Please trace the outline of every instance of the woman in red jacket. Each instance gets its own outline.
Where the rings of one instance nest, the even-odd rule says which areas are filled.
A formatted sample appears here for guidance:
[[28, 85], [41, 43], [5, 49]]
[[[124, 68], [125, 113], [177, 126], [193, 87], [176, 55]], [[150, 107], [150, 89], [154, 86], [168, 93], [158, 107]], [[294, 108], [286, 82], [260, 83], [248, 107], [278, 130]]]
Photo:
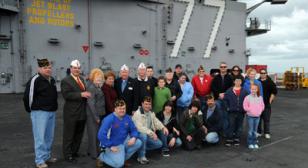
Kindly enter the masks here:
[[205, 73], [205, 70], [201, 64], [198, 69], [198, 74], [197, 74], [192, 78], [192, 82], [191, 82], [194, 89], [194, 97], [195, 99], [199, 99], [201, 104], [201, 111], [203, 112], [207, 105], [206, 102], [206, 96], [210, 94], [211, 94], [211, 89], [212, 77], [209, 75]]
[[105, 98], [106, 116], [111, 113], [114, 112], [114, 104], [117, 98], [117, 94], [115, 89], [114, 86], [115, 75], [114, 72], [110, 71], [108, 71], [105, 75], [105, 82], [102, 88], [102, 90], [104, 94]]

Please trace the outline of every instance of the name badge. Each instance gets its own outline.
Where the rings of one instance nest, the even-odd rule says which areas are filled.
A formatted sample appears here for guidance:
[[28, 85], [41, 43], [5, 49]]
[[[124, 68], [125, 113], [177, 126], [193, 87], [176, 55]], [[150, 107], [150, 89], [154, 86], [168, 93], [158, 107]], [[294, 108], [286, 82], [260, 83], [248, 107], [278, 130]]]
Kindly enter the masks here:
[[128, 87], [128, 90], [133, 90], [133, 88], [132, 87]]

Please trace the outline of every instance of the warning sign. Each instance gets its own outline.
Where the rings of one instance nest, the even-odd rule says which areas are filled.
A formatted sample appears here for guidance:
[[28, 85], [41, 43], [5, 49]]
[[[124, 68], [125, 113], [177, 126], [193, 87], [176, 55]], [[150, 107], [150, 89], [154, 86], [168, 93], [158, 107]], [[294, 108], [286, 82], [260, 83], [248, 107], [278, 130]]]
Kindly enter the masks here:
[[89, 49], [89, 46], [87, 45], [83, 45], [82, 48], [85, 53], [87, 53]]

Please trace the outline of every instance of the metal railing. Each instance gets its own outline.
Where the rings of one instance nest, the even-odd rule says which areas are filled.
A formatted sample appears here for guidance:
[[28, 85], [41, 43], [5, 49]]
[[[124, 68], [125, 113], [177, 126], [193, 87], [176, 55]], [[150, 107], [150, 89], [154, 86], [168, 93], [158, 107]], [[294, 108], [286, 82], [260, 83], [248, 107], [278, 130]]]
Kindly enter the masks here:
[[260, 22], [258, 18], [249, 18], [248, 22], [246, 24], [246, 28], [249, 29], [254, 30], [261, 29], [270, 31], [271, 29], [271, 21], [267, 20], [265, 20], [261, 22]]

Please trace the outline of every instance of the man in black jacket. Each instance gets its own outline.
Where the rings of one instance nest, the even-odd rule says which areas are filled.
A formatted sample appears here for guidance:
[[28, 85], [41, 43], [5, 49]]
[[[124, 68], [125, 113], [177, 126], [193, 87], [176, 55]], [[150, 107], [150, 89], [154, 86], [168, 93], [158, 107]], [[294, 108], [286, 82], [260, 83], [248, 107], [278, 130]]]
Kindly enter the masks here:
[[166, 80], [166, 84], [165, 86], [169, 88], [171, 92], [171, 101], [172, 101], [174, 105], [174, 110], [176, 106], [176, 100], [180, 97], [182, 96], [182, 91], [180, 86], [178, 82], [178, 81], [173, 79], [173, 73], [171, 68], [168, 68], [165, 73]]
[[83, 78], [80, 75], [81, 71], [80, 70], [81, 66], [78, 60], [75, 60], [71, 62], [70, 70], [71, 74], [63, 79], [61, 82], [61, 91], [65, 101], [63, 111], [64, 124], [63, 137], [63, 152], [65, 160], [69, 162], [76, 162], [76, 158], [79, 157], [78, 153], [79, 149], [82, 139], [85, 126], [86, 118], [86, 105], [87, 99], [91, 96], [90, 92], [86, 91], [86, 85]]
[[154, 92], [154, 82], [146, 76], [146, 67], [144, 63], [140, 63], [138, 67], [138, 75], [136, 79], [135, 80], [135, 86], [134, 103], [134, 109], [132, 110], [136, 111], [137, 110], [136, 107], [142, 106], [141, 105], [142, 102], [145, 96], [153, 98]]
[[207, 98], [207, 106], [203, 114], [203, 123], [207, 130], [207, 134], [205, 138], [205, 140], [206, 142], [214, 144], [219, 142], [219, 133], [221, 130], [221, 110], [219, 106], [216, 106], [215, 101], [213, 96], [209, 95], [205, 98]]
[[51, 76], [52, 72], [52, 68], [50, 62], [46, 59], [38, 59], [38, 73], [30, 79], [27, 83], [25, 90], [23, 99], [25, 108], [27, 112], [30, 112], [32, 124], [34, 141], [35, 151], [35, 162], [37, 168], [46, 168], [49, 166], [45, 163], [51, 162], [55, 162], [56, 158], [51, 158], [51, 150], [53, 141], [55, 125], [55, 113], [58, 107], [57, 98], [57, 90], [54, 78]]
[[223, 128], [224, 137], [226, 134], [229, 123], [228, 122], [228, 114], [226, 111], [224, 101], [223, 102], [225, 92], [231, 87], [233, 86], [233, 80], [231, 76], [231, 75], [228, 74], [227, 69], [228, 68], [226, 63], [225, 62], [221, 62], [220, 65], [220, 73], [214, 77], [213, 81], [212, 79], [211, 89], [213, 93], [215, 99], [220, 107], [222, 112]]
[[259, 81], [262, 83], [263, 93], [263, 99], [265, 106], [265, 108], [260, 117], [260, 120], [258, 129], [258, 133], [261, 134], [262, 134], [262, 124], [263, 122], [264, 134], [264, 135], [266, 139], [270, 139], [271, 138], [270, 133], [270, 123], [271, 109], [271, 105], [274, 99], [277, 94], [277, 89], [276, 85], [272, 80], [267, 74], [267, 72], [265, 69], [261, 69], [263, 70], [260, 70], [260, 77]]
[[134, 96], [136, 88], [135, 87], [134, 78], [133, 80], [130, 76], [129, 78], [129, 67], [124, 64], [121, 68], [120, 71], [120, 77], [115, 80], [115, 82], [114, 87], [117, 93], [118, 98], [124, 100], [126, 105], [126, 112], [128, 115], [132, 115], [132, 112], [137, 110], [138, 108], [138, 107], [134, 102]]
[[216, 101], [218, 99], [223, 100], [224, 94], [229, 88], [233, 86], [233, 81], [231, 75], [228, 74], [227, 69], [228, 68], [226, 63], [225, 62], [221, 62], [220, 67], [220, 73], [214, 77], [213, 81], [212, 82], [211, 89], [213, 93], [215, 99]]
[[186, 81], [189, 82], [189, 79], [186, 73], [184, 71], [183, 73], [182, 65], [181, 64], [177, 64], [175, 67], [174, 76], [173, 74], [173, 79], [177, 81], [179, 80], [179, 76], [182, 72], [186, 77]]
[[158, 79], [154, 77], [154, 71], [153, 66], [147, 66], [146, 69], [146, 74], [148, 78], [152, 80], [154, 86], [157, 86], [158, 84]]

